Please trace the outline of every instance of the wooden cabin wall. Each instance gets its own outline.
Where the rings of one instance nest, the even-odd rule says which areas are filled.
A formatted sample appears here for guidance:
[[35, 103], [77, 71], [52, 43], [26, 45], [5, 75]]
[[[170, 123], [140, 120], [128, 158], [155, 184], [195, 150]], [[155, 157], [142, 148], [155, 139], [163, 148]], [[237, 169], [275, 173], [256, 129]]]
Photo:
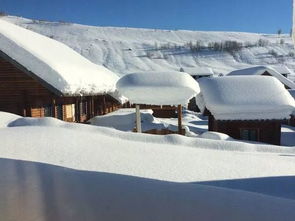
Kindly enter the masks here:
[[37, 117], [44, 117], [47, 110], [49, 116], [58, 118], [70, 122], [84, 122], [97, 115], [102, 115], [113, 111], [121, 107], [121, 104], [109, 95], [74, 97], [61, 97], [54, 94], [36, 80], [14, 66], [14, 65], [0, 57], [0, 111], [3, 111], [17, 114], [22, 116]]
[[276, 145], [280, 145], [281, 137], [281, 121], [275, 120], [258, 120], [244, 121], [240, 120], [228, 121], [222, 121], [216, 120], [211, 114], [209, 117], [208, 127], [209, 125], [209, 131], [214, 131], [224, 133], [236, 139], [241, 139], [241, 130], [244, 129], [253, 129], [258, 131], [258, 137], [257, 141]]
[[38, 110], [38, 103], [42, 103], [42, 98], [52, 97], [52, 94], [44, 87], [38, 82], [21, 71], [5, 60], [0, 57], [0, 111], [5, 111], [17, 114], [24, 116], [30, 116], [31, 112], [28, 106], [33, 100], [36, 101], [32, 110], [33, 115], [41, 115]]

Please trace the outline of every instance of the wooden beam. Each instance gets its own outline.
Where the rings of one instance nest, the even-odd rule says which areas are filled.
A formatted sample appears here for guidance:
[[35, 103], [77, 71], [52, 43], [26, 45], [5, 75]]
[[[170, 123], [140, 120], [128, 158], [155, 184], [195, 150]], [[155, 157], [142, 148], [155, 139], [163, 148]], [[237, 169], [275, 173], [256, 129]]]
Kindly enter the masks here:
[[182, 134], [182, 105], [178, 105], [177, 109], [178, 115], [178, 132], [181, 136]]
[[137, 133], [142, 133], [141, 122], [140, 107], [141, 106], [137, 104], [136, 107], [136, 129]]

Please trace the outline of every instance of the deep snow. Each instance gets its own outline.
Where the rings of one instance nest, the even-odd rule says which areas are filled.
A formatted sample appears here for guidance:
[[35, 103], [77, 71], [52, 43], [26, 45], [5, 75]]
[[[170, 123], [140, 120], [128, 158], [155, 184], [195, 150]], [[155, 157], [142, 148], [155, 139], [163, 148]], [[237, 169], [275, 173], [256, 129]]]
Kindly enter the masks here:
[[[4, 220], [82, 220], [132, 220], [191, 220], [195, 219], [208, 220], [295, 220], [295, 194], [292, 186], [295, 182], [295, 149], [290, 147], [282, 147], [239, 142], [186, 137], [177, 135], [162, 136], [139, 134], [95, 126], [63, 122], [53, 118], [17, 118], [13, 115], [1, 112], [1, 119], [6, 119], [0, 129], [0, 170], [1, 174], [0, 185], [0, 218]], [[261, 188], [267, 184], [269, 188]]]

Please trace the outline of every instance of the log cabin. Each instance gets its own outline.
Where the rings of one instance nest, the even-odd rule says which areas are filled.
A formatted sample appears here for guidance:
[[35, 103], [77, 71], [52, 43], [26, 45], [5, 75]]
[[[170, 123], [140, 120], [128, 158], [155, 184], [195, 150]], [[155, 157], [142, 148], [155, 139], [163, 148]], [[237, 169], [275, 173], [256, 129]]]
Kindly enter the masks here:
[[295, 83], [290, 79], [288, 79], [289, 74], [290, 76], [291, 71], [285, 66], [258, 66], [254, 67], [243, 69], [236, 70], [229, 73], [228, 76], [244, 76], [255, 75], [272, 76], [276, 78], [284, 85], [286, 89], [295, 89]]
[[121, 105], [120, 101], [120, 97], [116, 95], [115, 84], [118, 79], [117, 75], [104, 67], [92, 63], [70, 48], [63, 44], [47, 37], [15, 25], [0, 19], [0, 111], [11, 112], [22, 116], [33, 117], [54, 117], [65, 121], [74, 122], [84, 122], [96, 115], [101, 115], [115, 110]]
[[207, 79], [203, 79], [199, 81], [201, 92], [196, 98], [196, 102], [203, 112], [207, 112], [209, 116], [208, 119], [208, 127], [209, 131], [214, 131], [224, 133], [236, 139], [261, 142], [277, 145], [280, 145], [281, 133], [281, 123], [285, 120], [290, 118], [295, 109], [295, 102], [282, 83], [273, 77], [267, 76], [230, 76]]

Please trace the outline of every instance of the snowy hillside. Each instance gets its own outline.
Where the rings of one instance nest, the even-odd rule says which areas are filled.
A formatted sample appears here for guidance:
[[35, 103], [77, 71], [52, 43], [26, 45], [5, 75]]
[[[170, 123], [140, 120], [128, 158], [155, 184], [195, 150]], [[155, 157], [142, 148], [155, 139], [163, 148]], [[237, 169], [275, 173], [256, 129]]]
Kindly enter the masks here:
[[[157, 71], [178, 70], [182, 67], [191, 67], [200, 66], [213, 68], [216, 74], [222, 73], [226, 74], [234, 69], [245, 68], [252, 65], [285, 64], [291, 69], [295, 70], [295, 60], [293, 46], [291, 39], [288, 35], [276, 35], [232, 32], [207, 32], [176, 30], [162, 30], [108, 27], [96, 27], [60, 22], [49, 22], [32, 20], [9, 16], [4, 19], [62, 42], [69, 46], [96, 64], [101, 64], [121, 75], [132, 72], [156, 70]], [[220, 51], [218, 48], [219, 43], [225, 45], [227, 40], [236, 43], [233, 51], [227, 50]]]

